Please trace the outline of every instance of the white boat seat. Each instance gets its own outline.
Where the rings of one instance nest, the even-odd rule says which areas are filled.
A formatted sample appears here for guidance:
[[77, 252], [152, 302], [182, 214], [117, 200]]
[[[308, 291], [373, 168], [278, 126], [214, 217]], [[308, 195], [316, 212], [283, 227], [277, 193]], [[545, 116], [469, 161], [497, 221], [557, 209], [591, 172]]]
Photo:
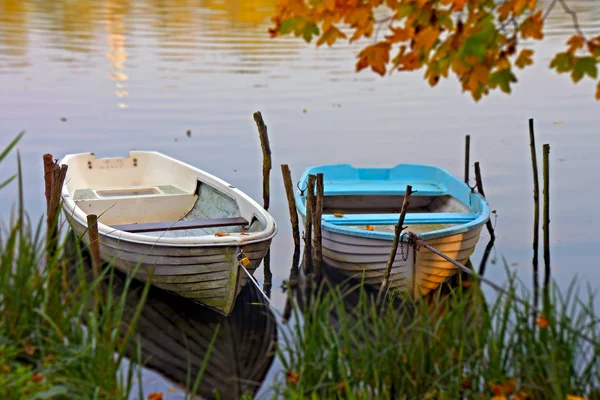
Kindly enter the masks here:
[[[397, 213], [383, 214], [345, 214], [339, 217], [332, 214], [323, 214], [323, 221], [337, 225], [396, 225], [401, 214]], [[462, 224], [470, 222], [478, 218], [478, 214], [466, 212], [459, 212], [455, 213], [406, 213], [404, 224]]]
[[111, 228], [132, 233], [153, 232], [194, 229], [199, 229], [234, 226], [244, 226], [248, 225], [248, 221], [241, 217], [234, 217], [230, 218], [209, 219], [197, 220], [188, 220], [168, 222], [150, 223], [140, 224], [112, 225]]
[[77, 189], [73, 195], [74, 202], [87, 214], [96, 214], [101, 222], [107, 225], [142, 223], [150, 223], [166, 221], [177, 221], [188, 213], [194, 205], [197, 199], [197, 194], [186, 192], [172, 185], [159, 185], [155, 186], [140, 186], [112, 187]]
[[428, 182], [417, 183], [411, 182], [404, 183], [397, 181], [375, 181], [358, 180], [354, 181], [342, 181], [324, 182], [324, 192], [325, 196], [371, 195], [404, 195], [406, 190], [406, 185], [411, 185], [414, 193], [410, 196], [442, 196], [448, 194], [448, 190], [438, 183]]

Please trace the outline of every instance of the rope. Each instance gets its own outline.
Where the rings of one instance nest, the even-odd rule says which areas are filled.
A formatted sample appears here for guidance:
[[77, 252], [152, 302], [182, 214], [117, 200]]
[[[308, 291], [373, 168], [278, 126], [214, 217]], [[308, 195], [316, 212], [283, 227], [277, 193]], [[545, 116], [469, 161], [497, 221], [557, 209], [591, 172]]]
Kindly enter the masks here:
[[247, 275], [251, 281], [256, 287], [268, 304], [270, 308], [274, 311], [281, 317], [283, 317], [283, 315], [273, 304], [268, 297], [260, 287], [260, 286], [253, 276], [244, 266], [239, 263], [239, 267], [243, 268], [242, 269]]
[[[487, 284], [494, 289], [506, 295], [511, 296], [520, 304], [526, 306], [530, 306], [533, 310], [532, 314], [534, 315], [540, 311], [529, 305], [529, 303], [517, 296], [512, 294], [501, 286], [488, 279], [478, 275], [468, 267], [452, 259], [446, 255], [425, 242], [412, 232], [409, 232], [409, 237], [415, 241], [415, 246], [424, 247], [457, 267], [464, 272]], [[588, 336], [574, 330], [570, 330], [574, 333], [589, 343], [596, 347], [600, 347], [600, 343], [598, 343]]]

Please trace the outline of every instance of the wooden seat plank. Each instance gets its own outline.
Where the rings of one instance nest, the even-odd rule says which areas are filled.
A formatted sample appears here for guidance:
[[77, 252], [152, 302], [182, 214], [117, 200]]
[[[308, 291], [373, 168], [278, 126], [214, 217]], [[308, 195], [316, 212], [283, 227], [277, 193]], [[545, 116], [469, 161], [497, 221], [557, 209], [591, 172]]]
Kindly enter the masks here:
[[[394, 212], [393, 214], [347, 214], [340, 217], [331, 214], [323, 215], [323, 220], [330, 223], [338, 225], [393, 225], [397, 223], [400, 215]], [[458, 213], [407, 213], [404, 222], [407, 224], [459, 224], [471, 222], [479, 216], [474, 213], [466, 213], [460, 212]]]
[[148, 223], [115, 225], [111, 225], [112, 229], [133, 233], [154, 232], [180, 230], [195, 229], [220, 227], [235, 226], [243, 226], [248, 225], [248, 221], [241, 217], [235, 217], [231, 218], [212, 219], [196, 220], [186, 220], [171, 222], [164, 222]]

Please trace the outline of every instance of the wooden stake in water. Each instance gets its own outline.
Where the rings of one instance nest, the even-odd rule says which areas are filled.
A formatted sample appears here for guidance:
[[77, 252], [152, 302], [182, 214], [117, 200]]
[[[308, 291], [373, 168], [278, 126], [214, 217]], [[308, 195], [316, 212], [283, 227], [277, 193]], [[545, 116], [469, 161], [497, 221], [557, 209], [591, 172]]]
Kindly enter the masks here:
[[267, 132], [267, 127], [264, 123], [262, 116], [260, 112], [255, 112], [253, 116], [257, 126], [259, 133], [263, 157], [263, 206], [265, 210], [268, 210], [270, 205], [270, 171], [272, 167], [271, 158], [271, 152], [269, 140]]
[[464, 175], [464, 179], [465, 183], [469, 184], [469, 176], [470, 156], [470, 135], [466, 135], [465, 140], [466, 138], [465, 149], [465, 162]]
[[[484, 197], [485, 197], [482, 180], [479, 162], [475, 162], [475, 176], [477, 188], [479, 193]], [[495, 234], [493, 226], [493, 225], [490, 218], [487, 222], [486, 225], [488, 230], [491, 238], [493, 239], [495, 238]]]
[[406, 214], [410, 204], [409, 200], [412, 193], [412, 185], [407, 185], [402, 207], [398, 222], [395, 228], [395, 232], [391, 250], [384, 273], [384, 277], [377, 297], [377, 304], [381, 304], [383, 300], [384, 296], [388, 289], [390, 283], [389, 279], [398, 248], [401, 233], [404, 228], [403, 224], [405, 219]]
[[316, 181], [316, 196], [315, 207], [313, 217], [313, 237], [312, 246], [313, 244], [312, 253], [312, 260], [316, 278], [319, 279], [322, 277], [322, 241], [321, 222], [324, 204], [324, 178], [322, 173], [318, 173]]
[[55, 162], [51, 154], [45, 154], [43, 157], [44, 172], [45, 190], [45, 194], [47, 206], [47, 214], [49, 211], [51, 194], [54, 172]]
[[[539, 199], [539, 184], [538, 167], [536, 150], [534, 128], [534, 121], [532, 117], [529, 121], [529, 129], [530, 143], [533, 178], [533, 193], [534, 209], [533, 244], [533, 257], [532, 261], [533, 273], [533, 284], [534, 310], [537, 309], [539, 302], [539, 272], [538, 261], [539, 239], [539, 218], [540, 214]], [[534, 320], [538, 318], [534, 315]]]
[[545, 266], [544, 289], [546, 293], [549, 288], [550, 277], [551, 273], [550, 266], [550, 237], [549, 233], [550, 223], [550, 216], [549, 193], [550, 188], [549, 175], [549, 162], [550, 144], [543, 144], [543, 168], [544, 190], [543, 194], [544, 196], [544, 215], [543, 234], [544, 262]]
[[[89, 214], [87, 217], [87, 221], [88, 229], [87, 231], [90, 244], [90, 249], [93, 275], [96, 282], [101, 273], [102, 264], [100, 248], [98, 225], [97, 216], [93, 214]], [[96, 299], [98, 303], [100, 300], [100, 295], [98, 290], [96, 290]]]
[[313, 214], [315, 206], [315, 195], [314, 191], [315, 187], [316, 176], [312, 174], [308, 176], [306, 199], [305, 203], [306, 211], [304, 237], [305, 244], [303, 258], [304, 272], [307, 274], [312, 272], [312, 253], [311, 249], [312, 245], [312, 232]]
[[295, 247], [300, 245], [300, 240], [299, 229], [298, 216], [295, 202], [293, 185], [291, 176], [291, 172], [287, 164], [282, 164], [281, 168], [288, 204], [292, 229], [294, 243]]
[[[61, 201], [61, 194], [68, 167], [65, 165], [59, 166], [56, 162], [52, 168], [52, 172], [46, 175], [51, 181], [50, 184], [50, 195], [48, 199], [47, 210], [47, 245], [48, 253], [51, 257], [53, 255], [57, 246], [58, 230], [58, 218]], [[48, 182], [46, 182], [46, 187], [48, 187]]]

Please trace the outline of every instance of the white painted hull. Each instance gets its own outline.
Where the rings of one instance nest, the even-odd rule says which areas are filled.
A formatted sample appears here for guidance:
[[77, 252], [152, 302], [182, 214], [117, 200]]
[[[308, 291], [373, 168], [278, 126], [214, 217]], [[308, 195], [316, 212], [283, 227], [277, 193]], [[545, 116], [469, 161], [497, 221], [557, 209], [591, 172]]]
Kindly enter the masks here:
[[[154, 245], [143, 245], [100, 235], [100, 250], [103, 261], [114, 264], [116, 268], [126, 273], [131, 273], [136, 270], [135, 278], [144, 282], [153, 273], [151, 283], [155, 286], [201, 303], [222, 313], [227, 315], [232, 311], [237, 295], [248, 280], [244, 271], [239, 267], [236, 255], [242, 250], [248, 257], [251, 263], [245, 268], [251, 273], [257, 269], [268, 250], [271, 240], [239, 246], [219, 246], [181, 247]], [[69, 217], [71, 225], [79, 236], [89, 245], [88, 235], [85, 234], [87, 227]]]
[[[322, 233], [323, 247], [323, 258], [327, 268], [337, 275], [345, 278], [364, 279], [367, 285], [377, 287], [381, 285], [386, 265], [391, 251], [392, 241], [345, 235], [323, 229]], [[423, 248], [416, 252], [404, 243], [400, 243], [391, 272], [391, 288], [412, 294], [416, 297], [427, 294], [458, 272], [457, 268], [449, 262]], [[479, 239], [481, 227], [477, 227], [466, 232], [428, 240], [426, 242], [458, 262], [465, 263], [473, 252]]]

